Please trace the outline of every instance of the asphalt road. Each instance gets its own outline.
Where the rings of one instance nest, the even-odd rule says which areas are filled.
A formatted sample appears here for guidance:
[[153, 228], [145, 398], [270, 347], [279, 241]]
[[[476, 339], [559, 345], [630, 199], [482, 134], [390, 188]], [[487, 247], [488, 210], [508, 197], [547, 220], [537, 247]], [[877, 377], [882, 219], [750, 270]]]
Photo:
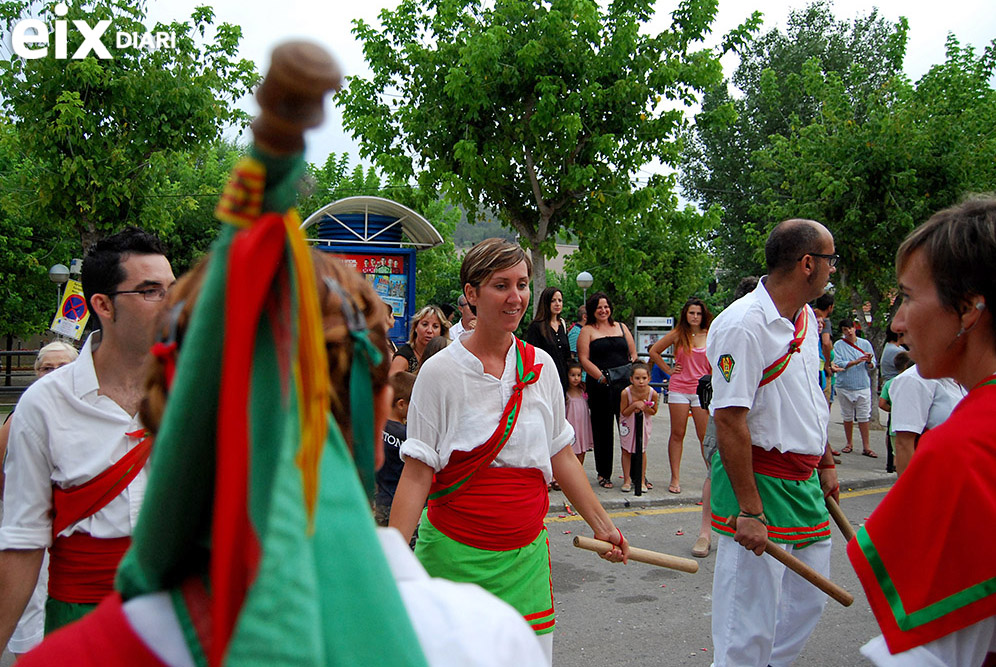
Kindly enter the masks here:
[[[704, 559], [696, 559], [701, 569], [693, 575], [633, 562], [623, 566], [603, 561], [594, 554], [571, 546], [574, 534], [591, 535], [585, 524], [574, 517], [555, 515], [547, 521], [550, 534], [557, 627], [554, 644], [554, 664], [575, 667], [597, 666], [710, 665], [712, 648], [710, 621], [714, 552]], [[854, 604], [846, 608], [830, 599], [818, 626], [796, 664], [817, 667], [834, 667], [869, 664], [860, 656], [859, 647], [878, 633], [875, 621], [843, 548], [843, 540], [834, 528], [830, 578], [856, 596]], [[687, 505], [611, 513], [614, 520], [634, 546], [688, 557], [698, 531], [701, 506]], [[842, 493], [841, 505], [853, 525], [862, 524], [884, 495], [886, 487]]]

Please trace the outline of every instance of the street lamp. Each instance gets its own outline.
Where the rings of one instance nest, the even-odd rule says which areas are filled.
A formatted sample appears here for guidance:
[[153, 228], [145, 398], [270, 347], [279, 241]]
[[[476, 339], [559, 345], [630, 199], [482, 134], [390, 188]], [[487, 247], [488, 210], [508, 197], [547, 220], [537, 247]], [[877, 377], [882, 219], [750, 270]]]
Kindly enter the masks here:
[[584, 295], [583, 297], [586, 304], [587, 301], [587, 289], [593, 285], [593, 275], [586, 271], [583, 271], [576, 276], [576, 283], [583, 291]]
[[52, 266], [49, 270], [48, 274], [51, 281], [57, 284], [57, 311], [61, 303], [61, 285], [63, 285], [69, 280], [70, 270], [64, 265], [60, 263]]

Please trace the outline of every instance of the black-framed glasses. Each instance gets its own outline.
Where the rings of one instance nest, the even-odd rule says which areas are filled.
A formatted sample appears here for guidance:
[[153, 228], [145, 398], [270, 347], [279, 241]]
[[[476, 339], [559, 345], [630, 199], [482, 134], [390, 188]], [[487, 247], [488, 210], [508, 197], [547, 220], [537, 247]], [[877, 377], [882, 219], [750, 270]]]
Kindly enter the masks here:
[[838, 254], [806, 253], [797, 259], [798, 262], [803, 259], [807, 255], [815, 257], [819, 257], [827, 259], [828, 263], [830, 267], [836, 267], [839, 261], [840, 257]]
[[141, 294], [144, 300], [152, 302], [158, 302], [164, 300], [167, 290], [163, 287], [159, 286], [136, 290], [127, 290], [111, 292], [106, 295], [113, 297], [117, 295], [128, 294]]

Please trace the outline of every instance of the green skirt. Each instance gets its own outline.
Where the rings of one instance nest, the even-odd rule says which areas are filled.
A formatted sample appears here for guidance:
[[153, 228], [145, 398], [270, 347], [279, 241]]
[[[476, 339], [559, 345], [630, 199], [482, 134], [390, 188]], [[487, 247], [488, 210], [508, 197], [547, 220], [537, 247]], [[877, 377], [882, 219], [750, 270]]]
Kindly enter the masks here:
[[555, 624], [552, 594], [552, 583], [548, 534], [545, 527], [534, 541], [522, 548], [508, 551], [489, 551], [466, 545], [449, 538], [432, 525], [424, 510], [415, 554], [430, 575], [458, 582], [474, 583], [511, 605], [521, 614], [539, 636], [552, 632]]
[[[770, 541], [790, 544], [801, 547], [830, 537], [830, 521], [819, 480], [818, 474], [815, 470], [809, 479], [803, 481], [787, 480], [755, 473], [755, 479], [763, 504], [765, 516], [768, 522], [768, 537]], [[712, 459], [711, 522], [714, 532], [732, 537], [736, 533], [726, 522], [741, 511], [727, 474], [717, 450]]]

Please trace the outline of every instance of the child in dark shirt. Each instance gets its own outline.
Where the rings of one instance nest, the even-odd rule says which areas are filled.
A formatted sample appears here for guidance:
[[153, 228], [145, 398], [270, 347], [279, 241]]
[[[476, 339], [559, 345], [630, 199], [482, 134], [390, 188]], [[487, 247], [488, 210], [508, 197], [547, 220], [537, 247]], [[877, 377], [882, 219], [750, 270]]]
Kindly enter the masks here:
[[376, 474], [375, 515], [376, 524], [387, 527], [394, 497], [404, 465], [399, 452], [401, 444], [405, 441], [407, 416], [415, 376], [408, 372], [399, 372], [389, 377], [389, 383], [393, 389], [392, 410], [382, 434], [384, 458], [384, 463]]

